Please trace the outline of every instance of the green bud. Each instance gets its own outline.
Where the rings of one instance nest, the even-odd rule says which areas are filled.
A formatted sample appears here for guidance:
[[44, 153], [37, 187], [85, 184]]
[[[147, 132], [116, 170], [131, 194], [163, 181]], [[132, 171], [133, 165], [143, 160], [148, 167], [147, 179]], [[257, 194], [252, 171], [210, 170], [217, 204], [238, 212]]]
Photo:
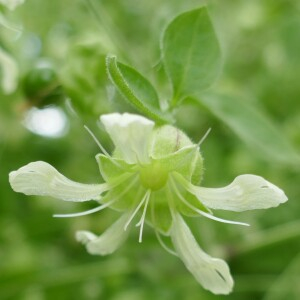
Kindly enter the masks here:
[[37, 67], [30, 70], [25, 76], [23, 80], [23, 90], [26, 97], [29, 102], [33, 105], [38, 107], [42, 107], [53, 104], [56, 104], [62, 100], [63, 94], [60, 86], [59, 85], [57, 76], [53, 68], [49, 66], [45, 67]]

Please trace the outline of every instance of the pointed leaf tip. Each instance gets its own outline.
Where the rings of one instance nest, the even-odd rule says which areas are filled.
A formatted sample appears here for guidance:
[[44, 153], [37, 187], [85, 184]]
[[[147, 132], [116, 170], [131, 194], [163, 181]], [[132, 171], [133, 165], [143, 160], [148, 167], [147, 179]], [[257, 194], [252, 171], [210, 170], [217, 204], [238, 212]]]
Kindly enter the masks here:
[[173, 86], [173, 102], [177, 102], [186, 96], [190, 96], [197, 92], [207, 89], [212, 85], [218, 76], [222, 66], [221, 54], [218, 40], [207, 10], [204, 6], [181, 14], [174, 19], [167, 27], [163, 35], [161, 48], [164, 66], [171, 81]]
[[111, 81], [122, 96], [136, 109], [150, 118], [159, 123], [173, 123], [173, 118], [167, 113], [161, 111], [160, 106], [159, 99], [156, 91], [150, 82], [137, 71], [133, 68], [122, 63], [118, 62], [116, 56], [110, 55], [106, 58], [107, 71]]

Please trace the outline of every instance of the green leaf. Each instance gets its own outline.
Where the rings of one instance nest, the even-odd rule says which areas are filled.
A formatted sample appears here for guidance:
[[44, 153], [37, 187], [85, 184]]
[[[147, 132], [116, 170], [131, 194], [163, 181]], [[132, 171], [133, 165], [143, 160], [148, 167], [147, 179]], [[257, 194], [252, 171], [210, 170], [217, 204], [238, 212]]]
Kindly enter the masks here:
[[24, 77], [22, 83], [23, 90], [27, 101], [29, 105], [33, 105], [40, 108], [55, 104], [59, 104], [65, 100], [65, 96], [60, 86], [57, 76], [56, 72], [50, 64], [49, 66], [37, 66], [28, 71]]
[[106, 62], [107, 66], [107, 71], [111, 81], [123, 97], [132, 105], [138, 110], [142, 113], [156, 121], [160, 123], [168, 123], [173, 122], [172, 118], [161, 111], [158, 96], [156, 91], [149, 81], [134, 69], [128, 66], [117, 61], [115, 56], [107, 56]]
[[264, 115], [256, 108], [248, 103], [232, 96], [216, 94], [208, 94], [197, 97], [197, 101], [206, 107], [213, 114], [227, 125], [258, 154], [271, 161], [281, 163], [288, 165], [300, 165], [300, 157], [289, 142], [276, 126]]
[[168, 26], [163, 34], [162, 45], [162, 55], [165, 68], [169, 76], [173, 86], [173, 104], [175, 104], [185, 96], [192, 95], [196, 92], [209, 88], [216, 79], [221, 69], [221, 57], [219, 45], [215, 32], [206, 8], [204, 7], [180, 14]]

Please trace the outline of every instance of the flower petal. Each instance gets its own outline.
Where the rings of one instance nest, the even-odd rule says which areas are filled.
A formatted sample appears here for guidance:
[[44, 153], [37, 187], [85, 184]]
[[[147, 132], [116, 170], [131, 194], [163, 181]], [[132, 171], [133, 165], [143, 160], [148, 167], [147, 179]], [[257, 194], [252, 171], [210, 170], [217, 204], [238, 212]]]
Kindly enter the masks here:
[[187, 268], [193, 275], [198, 282], [206, 289], [216, 294], [226, 294], [230, 293], [233, 287], [233, 280], [230, 274], [229, 268], [225, 261], [212, 257], [207, 254], [200, 248], [190, 230], [181, 216], [178, 213], [174, 215], [174, 220], [171, 232], [171, 238], [177, 253]]
[[14, 191], [23, 193], [27, 195], [33, 195], [50, 196], [67, 201], [81, 202], [93, 199], [99, 199], [100, 194], [109, 189], [108, 184], [85, 184], [77, 183], [67, 178], [61, 174], [53, 167], [48, 163], [41, 161], [32, 162], [16, 171], [11, 172], [9, 175], [10, 184]]
[[150, 159], [148, 151], [149, 142], [154, 126], [154, 122], [145, 118], [141, 116], [127, 113], [122, 114], [116, 113], [104, 115], [100, 117], [101, 121], [104, 125], [106, 130], [115, 144], [117, 150], [121, 153], [122, 157], [127, 163], [132, 164], [140, 162], [141, 163], [150, 163]]
[[86, 231], [78, 231], [76, 234], [76, 239], [80, 242], [85, 245], [87, 250], [90, 254], [97, 255], [106, 255], [110, 254], [116, 250], [124, 243], [128, 236], [129, 231], [124, 231], [124, 227], [128, 219], [128, 214], [125, 214], [120, 218], [100, 236], [97, 236], [90, 232]]
[[212, 209], [216, 209], [236, 211], [236, 212], [255, 209], [265, 209], [278, 206], [278, 205], [287, 201], [287, 197], [281, 189], [259, 176], [247, 174], [238, 176], [230, 185], [222, 188], [207, 188], [194, 186], [188, 182], [182, 177], [176, 175], [176, 178], [184, 185], [186, 189], [192, 193], [206, 206]]

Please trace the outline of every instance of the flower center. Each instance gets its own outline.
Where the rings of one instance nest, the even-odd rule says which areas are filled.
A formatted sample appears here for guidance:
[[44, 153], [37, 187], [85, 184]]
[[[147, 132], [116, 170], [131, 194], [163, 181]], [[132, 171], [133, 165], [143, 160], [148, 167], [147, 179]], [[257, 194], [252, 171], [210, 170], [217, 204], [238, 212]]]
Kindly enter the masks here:
[[153, 162], [152, 164], [141, 167], [140, 172], [140, 179], [142, 184], [146, 189], [150, 189], [154, 191], [160, 189], [166, 184], [168, 176], [168, 172], [165, 170], [159, 162]]

